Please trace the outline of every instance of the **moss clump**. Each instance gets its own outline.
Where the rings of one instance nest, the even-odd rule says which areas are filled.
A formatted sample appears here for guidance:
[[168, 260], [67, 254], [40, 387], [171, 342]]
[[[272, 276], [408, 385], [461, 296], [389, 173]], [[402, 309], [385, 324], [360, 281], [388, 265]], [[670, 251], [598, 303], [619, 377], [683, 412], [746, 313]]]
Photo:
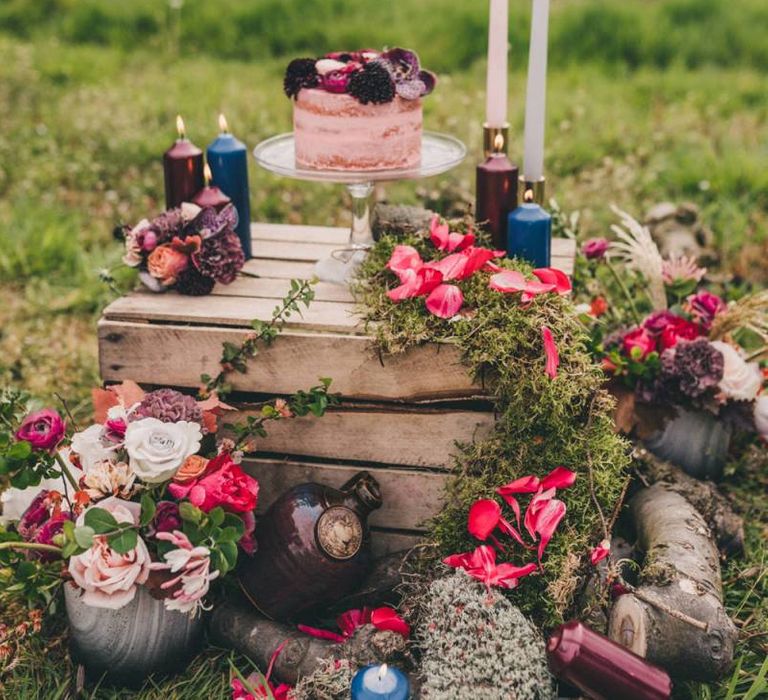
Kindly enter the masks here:
[[[422, 342], [456, 342], [469, 371], [494, 398], [498, 414], [496, 428], [489, 438], [462, 447], [455, 466], [455, 477], [449, 484], [445, 508], [430, 526], [438, 556], [474, 549], [479, 543], [466, 532], [467, 509], [479, 497], [492, 497], [497, 487], [526, 474], [544, 475], [559, 464], [578, 472], [575, 486], [557, 495], [567, 504], [567, 514], [545, 553], [542, 576], [528, 576], [517, 589], [509, 593], [511, 600], [540, 624], [550, 626], [575, 613], [573, 602], [589, 565], [587, 552], [604, 537], [605, 527], [621, 495], [629, 463], [628, 444], [614, 433], [612, 415], [613, 401], [603, 389], [603, 372], [592, 362], [587, 347], [587, 337], [569, 299], [552, 294], [540, 295], [524, 308], [516, 295], [507, 295], [488, 289], [488, 274], [481, 272], [461, 284], [468, 313], [447, 321], [427, 313], [423, 297], [393, 304], [385, 292], [398, 284], [394, 275], [384, 268], [395, 245], [402, 243], [415, 246], [426, 260], [435, 257], [435, 247], [418, 235], [398, 239], [386, 235], [376, 244], [363, 265], [356, 291], [364, 315], [383, 352], [399, 352]], [[550, 327], [559, 350], [560, 368], [554, 381], [545, 374], [545, 358], [541, 333], [542, 326]], [[512, 545], [498, 559], [519, 565], [531, 560], [531, 553]], [[501, 265], [528, 273], [531, 269], [507, 259]]]
[[487, 593], [483, 586], [459, 570], [453, 575], [435, 580], [428, 589], [417, 633], [417, 642], [423, 652], [421, 671], [423, 682], [420, 695], [426, 700], [496, 700], [503, 697], [519, 700], [548, 700], [554, 697], [553, 680], [548, 671], [544, 642], [539, 633], [520, 611], [498, 592]]

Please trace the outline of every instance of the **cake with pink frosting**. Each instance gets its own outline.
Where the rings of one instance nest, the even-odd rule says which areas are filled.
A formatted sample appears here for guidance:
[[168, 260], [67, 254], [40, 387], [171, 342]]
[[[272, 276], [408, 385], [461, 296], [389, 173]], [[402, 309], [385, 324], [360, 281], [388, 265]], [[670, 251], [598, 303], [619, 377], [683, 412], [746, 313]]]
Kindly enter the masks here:
[[380, 170], [418, 167], [421, 158], [422, 112], [421, 98], [432, 91], [436, 82], [434, 74], [421, 68], [417, 55], [411, 51], [397, 48], [382, 52], [367, 50], [352, 52], [335, 52], [318, 59], [296, 59], [289, 64], [284, 81], [284, 92], [294, 100], [293, 116], [296, 162], [299, 168], [331, 170]]

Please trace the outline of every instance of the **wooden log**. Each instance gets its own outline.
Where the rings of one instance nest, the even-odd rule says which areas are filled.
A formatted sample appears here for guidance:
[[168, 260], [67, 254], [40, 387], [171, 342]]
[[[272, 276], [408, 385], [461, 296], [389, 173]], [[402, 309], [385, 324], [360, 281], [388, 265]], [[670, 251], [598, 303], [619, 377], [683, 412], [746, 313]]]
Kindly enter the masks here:
[[723, 608], [721, 577], [718, 552], [705, 520], [688, 501], [668, 484], [658, 482], [635, 495], [630, 501], [630, 511], [635, 523], [639, 546], [646, 554], [637, 591], [619, 597], [612, 608], [609, 623], [609, 636], [639, 655], [662, 667], [677, 679], [715, 680], [726, 674], [732, 663], [737, 630]]
[[716, 536], [719, 549], [723, 554], [730, 555], [743, 553], [744, 543], [744, 530], [742, 518], [734, 512], [727, 498], [713, 482], [700, 480], [687, 475], [677, 467], [656, 457], [646, 449], [639, 447], [634, 450], [633, 454], [639, 473], [652, 483], [661, 482], [668, 484], [670, 489], [685, 497], [704, 518]]
[[362, 625], [343, 645], [305, 635], [291, 627], [268, 619], [262, 616], [246, 601], [239, 597], [232, 600], [228, 600], [215, 607], [209, 619], [209, 637], [214, 644], [235, 650], [251, 659], [264, 672], [278, 649], [283, 645], [275, 660], [274, 675], [282, 681], [294, 685], [299, 678], [312, 674], [325, 660], [348, 659], [354, 664], [386, 663], [405, 650], [405, 639], [395, 632], [377, 630], [373, 625]]

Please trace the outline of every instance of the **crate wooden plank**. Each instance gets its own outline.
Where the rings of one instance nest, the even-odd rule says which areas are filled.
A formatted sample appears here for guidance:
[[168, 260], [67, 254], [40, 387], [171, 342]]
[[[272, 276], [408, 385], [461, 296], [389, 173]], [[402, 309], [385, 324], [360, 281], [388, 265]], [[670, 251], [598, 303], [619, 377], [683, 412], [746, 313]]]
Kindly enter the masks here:
[[[391, 407], [383, 405], [348, 404], [330, 409], [322, 419], [309, 416], [269, 424], [268, 437], [257, 439], [258, 450], [283, 455], [302, 456], [421, 467], [450, 470], [456, 453], [455, 442], [471, 442], [486, 436], [494, 426], [495, 416], [490, 412], [438, 409], [411, 406]], [[244, 407], [240, 412], [229, 414], [223, 418], [223, 422], [235, 422], [255, 413]]]
[[293, 461], [277, 461], [255, 457], [243, 459], [243, 468], [258, 479], [260, 486], [259, 503], [256, 513], [264, 513], [274, 500], [291, 487], [305, 482], [315, 482], [339, 487], [363, 469], [367, 469], [378, 482], [381, 488], [383, 505], [369, 516], [369, 525], [400, 530], [420, 530], [429, 518], [433, 517], [441, 509], [445, 483], [450, 478], [448, 474], [402, 469], [360, 467], [355, 465], [340, 465]]
[[551, 242], [551, 266], [561, 270], [570, 276], [573, 277], [576, 251], [576, 240], [565, 238], [553, 238]]
[[246, 262], [243, 269], [248, 273], [262, 277], [280, 279], [311, 279], [314, 275], [315, 262], [290, 261], [252, 258]]
[[[406, 353], [379, 357], [370, 338], [331, 333], [321, 334], [286, 330], [267, 348], [251, 361], [245, 374], [233, 373], [229, 376], [236, 391], [272, 394], [287, 394], [316, 384], [319, 376], [333, 377], [332, 390], [348, 398], [393, 401], [464, 398], [483, 394], [482, 387], [473, 384], [455, 346], [433, 344], [414, 347]], [[240, 343], [245, 330], [224, 327], [188, 326], [101, 320], [98, 326], [101, 378], [109, 383], [132, 379], [141, 383], [185, 387], [199, 387], [201, 373], [216, 374], [223, 342]]]
[[[171, 321], [189, 323], [234, 325], [248, 328], [251, 319], [270, 320], [276, 304], [273, 299], [213, 296], [199, 297], [187, 297], [176, 294], [149, 294], [126, 295], [111, 303], [104, 311], [104, 317], [148, 321]], [[316, 301], [307, 308], [302, 309], [302, 315], [294, 314], [288, 321], [289, 326], [333, 332], [338, 331], [354, 332], [359, 320], [355, 314], [356, 305], [349, 303]]]
[[299, 242], [264, 240], [258, 243], [258, 250], [254, 251], [254, 255], [261, 259], [285, 260], [292, 261], [315, 262], [320, 259], [330, 256], [335, 251], [344, 248], [348, 244], [333, 245], [303, 241]]
[[[284, 298], [290, 289], [289, 279], [239, 277], [232, 283], [228, 285], [217, 284], [212, 291], [212, 296], [259, 297], [271, 299], [276, 303]], [[313, 286], [316, 301], [354, 303], [353, 295], [347, 287], [325, 282], [319, 282]]]
[[307, 242], [325, 244], [335, 246], [347, 244], [351, 230], [347, 227], [334, 227], [253, 222], [251, 226], [251, 234], [255, 252], [260, 242], [265, 241], [296, 242]]

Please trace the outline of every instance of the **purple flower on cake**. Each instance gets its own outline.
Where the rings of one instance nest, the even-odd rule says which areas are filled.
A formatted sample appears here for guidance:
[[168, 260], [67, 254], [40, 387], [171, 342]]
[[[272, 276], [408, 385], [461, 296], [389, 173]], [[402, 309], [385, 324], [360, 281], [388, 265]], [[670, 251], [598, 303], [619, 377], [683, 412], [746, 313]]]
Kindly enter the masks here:
[[404, 99], [413, 100], [428, 94], [435, 88], [436, 78], [434, 74], [421, 68], [418, 56], [415, 52], [400, 48], [394, 48], [383, 53], [376, 61], [386, 68], [395, 85], [396, 94]]

